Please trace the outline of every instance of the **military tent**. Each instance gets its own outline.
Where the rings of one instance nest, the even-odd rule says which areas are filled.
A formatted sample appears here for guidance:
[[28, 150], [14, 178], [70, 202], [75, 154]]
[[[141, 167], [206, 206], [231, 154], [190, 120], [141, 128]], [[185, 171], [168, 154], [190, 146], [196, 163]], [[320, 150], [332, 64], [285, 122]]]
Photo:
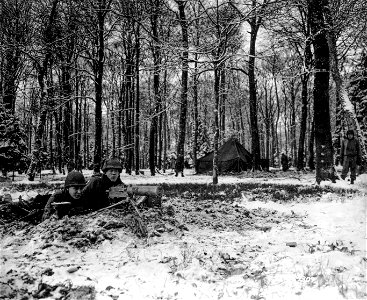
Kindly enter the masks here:
[[[218, 153], [218, 167], [220, 173], [233, 172], [239, 172], [244, 171], [251, 168], [252, 158], [251, 153], [246, 150], [243, 145], [241, 145], [237, 139], [231, 138], [224, 144], [219, 148]], [[213, 161], [214, 151], [213, 151], [198, 159], [198, 165], [197, 169], [198, 173], [202, 173], [211, 172], [213, 169]]]

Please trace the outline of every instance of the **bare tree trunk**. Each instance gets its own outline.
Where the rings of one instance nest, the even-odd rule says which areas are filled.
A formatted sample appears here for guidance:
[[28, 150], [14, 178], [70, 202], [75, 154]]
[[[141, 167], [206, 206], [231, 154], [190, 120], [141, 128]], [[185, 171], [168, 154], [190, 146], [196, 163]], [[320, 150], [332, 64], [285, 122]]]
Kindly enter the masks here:
[[163, 142], [164, 141], [163, 147], [164, 145], [163, 152], [163, 170], [164, 174], [167, 168], [168, 168], [167, 164], [168, 160], [167, 150], [168, 150], [167, 131], [168, 126], [167, 123], [167, 115], [166, 108], [167, 110], [166, 103], [165, 103], [163, 108], [162, 119]]
[[[193, 114], [194, 120], [193, 140], [192, 153], [193, 165], [196, 173], [198, 173], [198, 165], [197, 161], [198, 157], [197, 158], [198, 152], [198, 137], [199, 123], [198, 100], [198, 85], [199, 81], [198, 68], [198, 59], [199, 57], [197, 52], [195, 52], [194, 57], [194, 63], [193, 86]], [[200, 37], [199, 32], [199, 21], [198, 17], [195, 23], [195, 46], [198, 48], [200, 40], [199, 42]], [[198, 5], [198, 15], [200, 12], [200, 5]]]
[[168, 131], [168, 126], [167, 105], [167, 99], [166, 99], [168, 92], [168, 73], [167, 69], [165, 69], [164, 74], [164, 94], [165, 96], [163, 105], [162, 110], [162, 125], [163, 145], [163, 150], [162, 148], [163, 154], [163, 158], [162, 169], [164, 173], [168, 167], [168, 153], [167, 153], [169, 146], [170, 143]]
[[100, 170], [100, 166], [102, 158], [102, 135], [103, 131], [102, 124], [102, 109], [103, 85], [104, 63], [104, 57], [105, 43], [104, 39], [105, 29], [105, 20], [111, 1], [107, 4], [105, 0], [98, 0], [97, 17], [97, 27], [96, 44], [94, 45], [96, 48], [97, 56], [93, 62], [94, 75], [95, 87], [95, 137], [94, 156], [93, 160], [94, 166], [94, 172], [99, 174]]
[[220, 78], [220, 99], [221, 103], [220, 104], [220, 135], [224, 134], [226, 129], [226, 123], [225, 125], [226, 119], [226, 104], [227, 100], [226, 83], [226, 79], [225, 66], [226, 65], [222, 64]]
[[40, 153], [42, 146], [42, 142], [47, 115], [47, 85], [45, 81], [47, 72], [48, 64], [51, 57], [51, 52], [50, 45], [53, 41], [53, 34], [52, 36], [53, 25], [56, 15], [56, 11], [58, 0], [54, 0], [52, 4], [50, 15], [48, 19], [48, 23], [45, 29], [46, 34], [45, 38], [45, 42], [48, 46], [48, 49], [42, 62], [42, 63], [37, 65], [38, 77], [37, 75], [38, 82], [40, 89], [40, 115], [37, 126], [34, 148], [32, 153], [31, 160], [27, 173], [29, 181], [34, 181], [36, 170], [39, 163]]
[[198, 151], [198, 138], [199, 122], [198, 101], [198, 73], [197, 75], [198, 69], [198, 61], [197, 63], [198, 56], [196, 52], [195, 57], [195, 67], [193, 83], [193, 100], [194, 120], [193, 141], [193, 146], [192, 153], [193, 163], [195, 171], [195, 173], [198, 173], [198, 162], [197, 164], [198, 157], [197, 159]]
[[251, 32], [249, 58], [248, 70], [249, 84], [249, 95], [250, 97], [249, 102], [250, 112], [251, 134], [252, 151], [253, 161], [253, 170], [260, 170], [260, 143], [258, 126], [257, 113], [257, 98], [256, 89], [255, 66], [256, 45], [256, 41], [259, 25], [256, 15], [252, 17], [250, 22]]
[[125, 126], [122, 125], [124, 124], [123, 119], [124, 119], [123, 114], [124, 105], [123, 98], [123, 84], [121, 84], [120, 90], [118, 98], [118, 144], [118, 155], [121, 160], [122, 154], [122, 142], [124, 134]]
[[319, 185], [321, 181], [330, 179], [335, 182], [335, 170], [333, 160], [333, 152], [330, 121], [329, 100], [329, 71], [330, 67], [329, 62], [329, 49], [327, 41], [327, 35], [323, 11], [328, 5], [328, 1], [324, 0], [320, 1], [316, 0], [309, 0], [310, 20], [311, 30], [314, 36], [313, 44], [314, 48], [315, 71], [313, 97], [314, 95], [314, 114], [315, 132], [316, 154], [316, 181]]
[[111, 156], [114, 157], [116, 156], [116, 123], [115, 125], [116, 117], [114, 99], [114, 93], [112, 93], [111, 104], [111, 121], [112, 139], [112, 149]]
[[128, 44], [125, 50], [126, 54], [126, 74], [125, 97], [125, 122], [126, 126], [125, 145], [125, 160], [126, 158], [125, 165], [127, 174], [131, 175], [132, 169], [132, 162], [133, 156], [132, 158], [133, 150], [132, 140], [133, 130], [134, 130], [132, 117], [133, 105], [133, 92], [132, 88], [133, 88], [132, 80], [134, 75], [134, 66], [133, 55], [132, 51], [128, 48], [131, 43], [131, 37], [129, 33], [128, 40]]
[[151, 174], [151, 176], [155, 176], [156, 157], [157, 139], [158, 114], [159, 112], [160, 95], [159, 88], [160, 82], [159, 69], [159, 65], [156, 65], [154, 73], [154, 83], [155, 107], [152, 118], [151, 122], [149, 140], [149, 166]]
[[[342, 118], [348, 119], [346, 123], [351, 123], [355, 128], [357, 132], [357, 137], [359, 144], [361, 148], [362, 156], [367, 160], [367, 150], [365, 146], [365, 143], [362, 130], [361, 129], [357, 117], [350, 100], [342, 78], [340, 72], [337, 49], [336, 44], [336, 38], [334, 30], [333, 21], [329, 6], [325, 6], [324, 11], [325, 13], [326, 23], [328, 27], [327, 34], [327, 40], [329, 48], [330, 54], [330, 61], [331, 65], [332, 77], [335, 83], [336, 87], [337, 111], [336, 126], [336, 130], [335, 135], [340, 133], [342, 125]], [[335, 140], [338, 137], [334, 137]]]
[[288, 98], [286, 92], [286, 88], [283, 84], [284, 105], [284, 141], [284, 146], [283, 148], [282, 141], [282, 137], [280, 137], [280, 147], [285, 154], [288, 155]]
[[73, 132], [72, 119], [72, 96], [71, 77], [71, 73], [70, 67], [66, 65], [62, 67], [61, 76], [61, 85], [62, 89], [63, 101], [65, 101], [63, 112], [63, 137], [64, 143], [63, 141], [64, 148], [63, 146], [64, 163], [66, 163], [68, 167], [72, 164], [74, 150], [73, 147], [74, 146], [72, 132]]
[[[265, 110], [264, 116], [265, 134], [265, 155], [262, 157], [266, 157], [264, 158], [268, 159], [270, 158], [270, 136], [272, 119], [268, 102], [268, 93], [266, 85], [265, 84], [264, 90]], [[269, 100], [271, 101], [271, 93], [269, 96]]]
[[175, 169], [176, 177], [181, 171], [181, 175], [184, 176], [184, 152], [186, 129], [187, 110], [188, 98], [188, 59], [188, 26], [185, 11], [186, 1], [181, 1], [175, 0], [178, 6], [180, 22], [182, 33], [182, 45], [183, 49], [182, 53], [182, 57], [181, 92], [180, 120], [179, 121], [179, 135], [177, 147], [177, 157]]
[[305, 166], [305, 145], [307, 125], [308, 105], [309, 101], [308, 100], [309, 95], [308, 90], [308, 84], [310, 75], [309, 71], [312, 66], [312, 57], [310, 36], [309, 19], [307, 13], [306, 43], [304, 51], [304, 56], [303, 58], [304, 62], [304, 66], [303, 70], [304, 74], [301, 75], [301, 81], [302, 89], [301, 94], [302, 102], [301, 121], [299, 141], [298, 148], [298, 155], [297, 170], [303, 170]]
[[88, 127], [88, 117], [87, 102], [85, 98], [84, 99], [83, 98], [84, 102], [83, 112], [84, 116], [83, 129], [83, 141], [84, 149], [83, 147], [84, 156], [83, 160], [84, 162], [84, 166], [87, 168], [89, 168], [89, 154], [88, 135], [88, 131], [87, 133]]
[[[56, 174], [55, 165], [56, 159], [55, 161], [54, 142], [54, 132], [56, 128], [53, 123], [53, 114], [48, 115], [49, 129], [49, 152], [50, 154], [49, 159], [49, 163], [54, 175]], [[55, 92], [52, 73], [52, 64], [50, 67], [50, 73], [48, 77], [49, 78], [47, 82], [48, 86], [50, 87], [48, 93], [50, 106], [53, 107], [55, 106], [55, 101], [54, 96], [55, 98]], [[55, 122], [56, 124], [57, 120], [55, 117]]]
[[135, 146], [135, 174], [138, 175], [140, 167], [140, 91], [139, 93], [140, 87], [140, 74], [139, 70], [140, 62], [140, 26], [138, 23], [136, 28], [135, 47], [135, 101], [135, 128], [134, 126], [135, 132], [134, 131], [135, 140], [134, 144]]
[[280, 117], [280, 102], [278, 88], [277, 81], [275, 77], [274, 79], [275, 92], [276, 100], [276, 105], [277, 107], [276, 112], [276, 117], [275, 121], [272, 125], [273, 135], [272, 133], [273, 139], [273, 148], [272, 165], [274, 165], [275, 152], [279, 159], [280, 157], [279, 139], [278, 134], [278, 125]]
[[309, 138], [309, 154], [308, 165], [310, 169], [311, 170], [315, 170], [315, 164], [314, 160], [315, 160], [314, 150], [315, 132], [315, 128], [314, 121], [312, 121], [310, 137]]
[[58, 167], [59, 173], [62, 173], [62, 169], [64, 161], [63, 160], [63, 150], [62, 152], [63, 144], [63, 129], [61, 125], [62, 123], [62, 110], [61, 106], [58, 110], [54, 110], [54, 114], [56, 130], [57, 151], [57, 155], [58, 157], [57, 161], [58, 161], [57, 165]]
[[149, 165], [151, 176], [155, 176], [155, 170], [157, 158], [157, 144], [158, 122], [158, 115], [160, 112], [161, 103], [160, 86], [160, 75], [161, 53], [159, 35], [159, 20], [160, 0], [155, 0], [154, 3], [153, 11], [151, 15], [151, 23], [153, 43], [151, 47], [152, 52], [153, 56], [153, 80], [154, 100], [154, 104], [155, 108], [153, 113], [150, 130], [149, 145]]
[[305, 151], [304, 147], [306, 131], [307, 124], [308, 106], [308, 76], [303, 75], [301, 79], [302, 83], [302, 106], [301, 117], [300, 132], [298, 148], [297, 170], [303, 170], [305, 165], [305, 157], [304, 155]]
[[49, 115], [49, 155], [50, 153], [49, 160], [49, 164], [53, 172], [53, 174], [55, 174], [54, 161], [53, 141], [53, 134], [54, 130], [53, 125], [53, 119], [52, 115], [53, 114]]
[[297, 150], [296, 143], [296, 107], [295, 109], [296, 103], [296, 98], [295, 83], [296, 82], [292, 81], [291, 91], [291, 95], [290, 116], [290, 142], [291, 150], [292, 164], [294, 167], [297, 163], [297, 155], [296, 148]]
[[218, 66], [217, 63], [214, 63], [214, 95], [215, 99], [214, 120], [214, 139], [213, 143], [214, 145], [213, 166], [213, 176], [212, 174], [213, 181], [213, 185], [218, 184], [218, 177], [219, 173], [218, 160], [219, 136], [219, 120], [220, 98], [219, 92], [220, 86], [220, 71]]
[[[158, 120], [157, 131], [157, 165], [158, 169], [162, 169], [162, 163], [163, 147], [162, 130], [163, 119], [163, 115], [162, 111], [164, 98], [163, 99], [163, 95], [162, 94], [161, 102], [159, 108]], [[164, 76], [163, 86], [167, 86], [167, 82]]]

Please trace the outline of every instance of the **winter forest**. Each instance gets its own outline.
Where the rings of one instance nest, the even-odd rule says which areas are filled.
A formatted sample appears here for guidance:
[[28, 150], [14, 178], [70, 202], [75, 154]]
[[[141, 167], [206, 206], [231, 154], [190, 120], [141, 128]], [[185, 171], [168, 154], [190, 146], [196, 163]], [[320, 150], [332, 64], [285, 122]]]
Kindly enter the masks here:
[[341, 141], [348, 129], [354, 129], [361, 145], [364, 164], [366, 160], [367, 114], [367, 7], [365, 0], [267, 0], [257, 1], [235, 0], [133, 0], [8, 0], [0, 2], [0, 164], [3, 174], [14, 171], [25, 172], [31, 181], [42, 168], [62, 173], [66, 169], [93, 169], [98, 172], [104, 158], [116, 156], [122, 160], [127, 174], [139, 174], [140, 169], [149, 169], [152, 176], [171, 167], [173, 158], [175, 171], [182, 171], [186, 161], [195, 169], [198, 158], [213, 150], [213, 184], [218, 182], [217, 156], [219, 147], [233, 136], [252, 154], [252, 170], [261, 170], [264, 159], [272, 167], [279, 167], [281, 153], [288, 155], [291, 165], [298, 170], [316, 170], [316, 182], [333, 178]]

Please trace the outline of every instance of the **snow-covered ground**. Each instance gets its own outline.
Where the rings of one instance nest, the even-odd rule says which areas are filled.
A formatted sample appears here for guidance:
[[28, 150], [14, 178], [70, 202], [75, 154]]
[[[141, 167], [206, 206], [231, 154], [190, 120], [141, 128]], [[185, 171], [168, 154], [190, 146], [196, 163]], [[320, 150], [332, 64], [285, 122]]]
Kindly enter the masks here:
[[[139, 238], [132, 228], [118, 222], [124, 218], [120, 215], [107, 213], [97, 216], [74, 217], [64, 220], [51, 220], [35, 226], [18, 226], [8, 229], [3, 227], [1, 243], [1, 273], [0, 299], [24, 296], [41, 299], [76, 299], [346, 299], [367, 299], [366, 263], [366, 214], [367, 174], [360, 175], [353, 186], [347, 181], [325, 182], [312, 194], [302, 194], [302, 188], [315, 187], [314, 174], [275, 171], [271, 173], [248, 173], [237, 176], [219, 177], [219, 183], [237, 185], [251, 183], [260, 184], [257, 190], [241, 190], [241, 196], [234, 198], [219, 190], [220, 200], [203, 199], [199, 193], [190, 192], [163, 198], [162, 211], [150, 210], [144, 213], [148, 222], [149, 234], [147, 238]], [[212, 180], [210, 176], [194, 175], [188, 171], [184, 177], [175, 177], [172, 172], [165, 174], [133, 176], [122, 174], [121, 178], [125, 184], [199, 184], [209, 187]], [[18, 177], [15, 184], [4, 184], [0, 190], [0, 194], [10, 193], [13, 199], [28, 198], [34, 194], [33, 190], [17, 191], [16, 184], [28, 185], [28, 181]], [[288, 193], [285, 186], [298, 185], [299, 194], [291, 201], [283, 201], [282, 196]], [[86, 233], [104, 235], [93, 244], [81, 244]], [[40, 182], [62, 182], [65, 176], [45, 174]], [[266, 189], [262, 190], [264, 184], [280, 188], [271, 194]], [[85, 177], [91, 176], [90, 171], [85, 171]], [[80, 231], [71, 238], [74, 229]]]

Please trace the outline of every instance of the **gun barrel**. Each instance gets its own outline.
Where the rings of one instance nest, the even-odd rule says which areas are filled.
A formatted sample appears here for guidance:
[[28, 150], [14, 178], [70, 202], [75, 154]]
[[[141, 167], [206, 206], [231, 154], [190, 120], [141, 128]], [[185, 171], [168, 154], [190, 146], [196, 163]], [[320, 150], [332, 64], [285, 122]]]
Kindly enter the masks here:
[[161, 188], [158, 186], [128, 186], [127, 189], [127, 193], [130, 194], [149, 196], [157, 196], [161, 194]]
[[56, 207], [69, 206], [71, 205], [71, 202], [54, 202], [52, 203], [51, 204], [51, 205]]

